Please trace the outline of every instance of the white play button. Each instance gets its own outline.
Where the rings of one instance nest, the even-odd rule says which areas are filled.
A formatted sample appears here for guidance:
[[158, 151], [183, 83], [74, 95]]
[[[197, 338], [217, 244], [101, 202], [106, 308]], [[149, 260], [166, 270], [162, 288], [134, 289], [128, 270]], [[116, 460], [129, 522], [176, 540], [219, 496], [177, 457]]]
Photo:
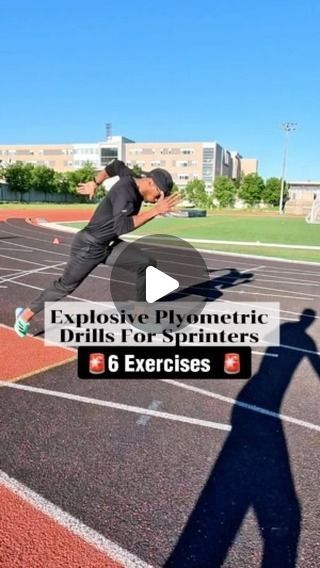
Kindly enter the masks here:
[[175, 290], [179, 287], [179, 282], [175, 279], [158, 269], [152, 266], [148, 266], [146, 270], [146, 300], [148, 303], [152, 303], [156, 301], [170, 293]]

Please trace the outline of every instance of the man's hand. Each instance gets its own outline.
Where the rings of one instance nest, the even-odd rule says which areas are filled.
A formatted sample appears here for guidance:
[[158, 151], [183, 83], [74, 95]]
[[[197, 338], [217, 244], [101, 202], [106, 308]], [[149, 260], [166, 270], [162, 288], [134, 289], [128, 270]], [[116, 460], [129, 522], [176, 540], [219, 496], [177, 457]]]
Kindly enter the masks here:
[[157, 215], [162, 215], [166, 213], [171, 211], [178, 203], [180, 199], [179, 194], [177, 193], [172, 194], [171, 196], [165, 197], [163, 192], [161, 192], [161, 195], [159, 199], [154, 207], [155, 212], [156, 211]]
[[76, 189], [76, 193], [83, 195], [88, 195], [90, 199], [91, 200], [94, 196], [95, 191], [97, 187], [97, 184], [93, 181], [88, 181], [90, 182], [83, 183], [79, 183]]

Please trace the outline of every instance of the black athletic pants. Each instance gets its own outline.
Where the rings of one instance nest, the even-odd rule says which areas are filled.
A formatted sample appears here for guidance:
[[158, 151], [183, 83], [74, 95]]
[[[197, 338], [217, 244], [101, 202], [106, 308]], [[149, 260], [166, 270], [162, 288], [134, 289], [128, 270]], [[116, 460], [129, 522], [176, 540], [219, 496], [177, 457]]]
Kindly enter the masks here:
[[[112, 267], [121, 253], [129, 244], [118, 239], [109, 246], [101, 245], [88, 233], [84, 229], [75, 235], [71, 246], [70, 257], [64, 269], [63, 275], [56, 280], [28, 305], [35, 314], [44, 309], [44, 303], [58, 301], [72, 293], [93, 270], [98, 265], [102, 263]], [[145, 271], [148, 266], [156, 266], [156, 261], [143, 252], [138, 246], [130, 243], [130, 255], [124, 255], [123, 261], [119, 265], [130, 273], [130, 278], [132, 278], [132, 273], [136, 273], [136, 301], [142, 302], [146, 300], [146, 290]]]

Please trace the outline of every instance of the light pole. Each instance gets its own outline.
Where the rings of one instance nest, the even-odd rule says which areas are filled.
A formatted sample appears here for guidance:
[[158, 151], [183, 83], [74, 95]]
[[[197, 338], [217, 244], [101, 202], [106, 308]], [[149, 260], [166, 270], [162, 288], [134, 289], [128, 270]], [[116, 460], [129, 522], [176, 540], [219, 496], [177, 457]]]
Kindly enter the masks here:
[[288, 145], [288, 137], [290, 132], [296, 130], [297, 124], [292, 122], [286, 122], [282, 123], [281, 130], [284, 131], [285, 135], [284, 153], [283, 160], [282, 174], [280, 195], [279, 210], [280, 215], [284, 213], [283, 208], [284, 187], [286, 174], [287, 157]]

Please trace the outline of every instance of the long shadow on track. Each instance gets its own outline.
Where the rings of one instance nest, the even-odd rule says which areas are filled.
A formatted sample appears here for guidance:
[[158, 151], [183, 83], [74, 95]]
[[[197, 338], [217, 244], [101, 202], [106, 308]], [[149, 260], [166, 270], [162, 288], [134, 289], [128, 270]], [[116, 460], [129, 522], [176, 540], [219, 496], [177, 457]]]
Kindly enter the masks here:
[[[165, 568], [220, 568], [225, 560], [248, 509], [252, 507], [255, 511], [264, 545], [262, 568], [293, 568], [296, 564], [301, 519], [300, 506], [295, 489], [286, 442], [281, 420], [275, 416], [266, 415], [235, 404], [232, 416], [232, 430], [224, 445], [207, 482], [176, 546], [165, 564]], [[316, 373], [320, 378], [320, 356], [293, 350], [279, 355], [276, 365], [271, 357], [265, 356], [256, 375], [246, 384], [237, 397], [238, 403], [258, 406], [279, 414], [282, 400], [298, 365], [303, 357], [307, 356]], [[313, 323], [316, 312], [308, 308], [301, 314], [299, 322], [283, 324], [280, 329], [281, 343], [317, 352], [316, 344], [305, 330]], [[270, 347], [265, 354], [275, 353], [280, 348]]]

